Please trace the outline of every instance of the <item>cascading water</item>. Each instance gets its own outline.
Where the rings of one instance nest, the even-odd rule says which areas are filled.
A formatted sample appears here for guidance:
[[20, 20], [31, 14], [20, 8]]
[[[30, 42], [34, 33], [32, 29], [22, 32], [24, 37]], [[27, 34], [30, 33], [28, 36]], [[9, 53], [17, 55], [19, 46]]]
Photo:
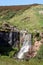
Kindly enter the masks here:
[[10, 32], [9, 37], [9, 44], [12, 45], [12, 32]]
[[25, 36], [22, 48], [20, 50], [17, 55], [18, 60], [19, 59], [23, 59], [24, 58], [24, 54], [29, 51], [29, 49], [31, 46], [31, 34], [29, 34], [25, 35]]

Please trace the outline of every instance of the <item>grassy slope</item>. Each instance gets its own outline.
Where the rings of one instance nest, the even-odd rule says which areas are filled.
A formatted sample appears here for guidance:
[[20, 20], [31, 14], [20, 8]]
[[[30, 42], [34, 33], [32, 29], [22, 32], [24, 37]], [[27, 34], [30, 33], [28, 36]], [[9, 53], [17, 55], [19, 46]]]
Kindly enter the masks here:
[[43, 65], [43, 58], [42, 60], [34, 59], [30, 59], [29, 61], [25, 61], [17, 60], [7, 57], [3, 56], [1, 57], [0, 58], [0, 65], [20, 65], [18, 64], [23, 65]]
[[[26, 9], [21, 15], [16, 15], [14, 18], [10, 19], [11, 24], [13, 21], [13, 24], [18, 26], [18, 28], [23, 29], [27, 29], [28, 31], [32, 31], [36, 29], [41, 31], [42, 29], [41, 28], [43, 25], [42, 26], [43, 22], [42, 23], [43, 19], [41, 22], [40, 18], [41, 20], [40, 14], [38, 17], [37, 14], [39, 13], [37, 13], [39, 10], [38, 11], [36, 7], [31, 7], [30, 9]], [[23, 21], [21, 20], [27, 17], [31, 18], [27, 20], [26, 18], [26, 22], [24, 19]], [[39, 6], [38, 5], [38, 7], [39, 7]], [[41, 9], [41, 8], [40, 7], [40, 9]], [[34, 10], [35, 9], [37, 10]]]
[[[0, 21], [1, 24], [1, 21], [7, 21], [10, 22], [12, 25], [17, 26], [21, 30], [21, 29], [25, 29], [28, 30], [29, 32], [33, 32], [35, 30], [43, 31], [42, 27], [43, 28], [43, 15], [42, 14], [39, 14], [39, 12], [40, 10], [43, 10], [43, 5], [32, 6], [29, 8], [29, 7], [24, 8], [16, 11], [11, 11], [11, 10], [9, 10], [7, 12], [5, 11], [5, 12], [3, 11], [0, 13], [1, 15], [0, 15], [0, 20], [2, 20]], [[4, 13], [3, 13], [4, 12]]]

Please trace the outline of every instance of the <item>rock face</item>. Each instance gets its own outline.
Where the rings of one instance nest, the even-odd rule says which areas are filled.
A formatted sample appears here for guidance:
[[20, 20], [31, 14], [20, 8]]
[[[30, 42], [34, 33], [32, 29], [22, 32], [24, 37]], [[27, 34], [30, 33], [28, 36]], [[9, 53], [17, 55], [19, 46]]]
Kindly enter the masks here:
[[40, 33], [41, 39], [42, 44], [43, 42], [43, 32]]
[[[37, 51], [39, 51], [40, 47], [42, 44], [40, 41], [41, 40], [42, 41], [43, 40], [43, 36], [41, 32], [41, 35], [40, 33], [36, 33], [34, 36], [34, 45], [31, 45], [31, 46], [28, 51], [29, 52], [26, 52], [24, 56], [25, 56], [25, 59], [30, 59], [28, 58], [35, 57], [37, 55]], [[27, 32], [24, 32], [21, 37], [21, 42], [23, 43], [25, 37], [25, 33]], [[40, 35], [42, 39], [39, 40], [38, 38], [40, 37]], [[25, 38], [27, 39], [29, 37]], [[29, 40], [30, 39], [28, 39], [28, 40]]]
[[36, 41], [33, 46], [33, 52], [34, 50], [33, 55], [34, 58], [37, 54], [37, 51], [41, 48], [39, 47], [43, 44], [39, 41]]
[[43, 32], [40, 33], [41, 38], [43, 38]]
[[[7, 43], [10, 45], [12, 46], [15, 45], [16, 42], [21, 40], [19, 39], [20, 37], [18, 36], [20, 36], [19, 32], [10, 32], [0, 31], [0, 45], [4, 45], [7, 46]], [[4, 44], [5, 41], [6, 43]], [[4, 43], [2, 43], [2, 42], [3, 42]]]
[[20, 33], [20, 43], [23, 43], [25, 37], [25, 33], [27, 33], [27, 31], [25, 30], [21, 30]]
[[28, 52], [30, 47], [31, 47], [31, 34], [25, 33], [23, 34], [24, 40], [23, 42], [22, 40], [22, 46], [20, 50], [17, 55], [17, 58], [20, 59], [24, 59], [25, 57], [24, 58], [26, 52], [27, 53]]
[[[4, 47], [6, 49], [5, 47], [10, 47], [8, 48], [12, 47], [16, 47], [16, 45], [19, 49], [20, 39], [20, 33], [17, 28], [10, 25], [6, 23], [5, 22], [2, 26], [2, 29], [0, 29], [0, 46], [2, 49], [3, 50]], [[2, 48], [2, 47], [3, 47], [3, 48]]]
[[6, 46], [8, 42], [9, 38], [9, 34], [10, 33], [6, 32], [2, 31], [4, 32], [0, 31], [0, 46]]

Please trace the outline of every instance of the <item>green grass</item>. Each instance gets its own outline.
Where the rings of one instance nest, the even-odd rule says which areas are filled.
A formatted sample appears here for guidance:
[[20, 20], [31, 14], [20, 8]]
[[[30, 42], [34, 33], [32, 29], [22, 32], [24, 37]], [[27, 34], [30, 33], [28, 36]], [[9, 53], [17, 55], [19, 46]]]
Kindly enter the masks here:
[[[20, 13], [18, 12], [19, 13], [14, 16], [16, 17], [11, 18], [9, 21], [12, 25], [17, 26], [21, 31], [21, 29], [25, 29], [31, 32], [33, 32], [35, 30], [43, 31], [42, 26], [43, 28], [43, 18], [42, 20], [43, 16], [43, 15], [40, 16], [38, 12], [40, 11], [36, 9], [38, 8], [35, 7], [31, 7], [33, 8], [28, 9], [30, 8], [24, 10], [21, 15], [17, 15]], [[28, 17], [30, 18], [27, 20], [28, 19], [24, 20], [27, 16]], [[39, 9], [42, 10], [42, 8]], [[35, 10], [34, 11], [34, 9], [35, 9]], [[20, 10], [20, 12], [21, 12], [21, 11]], [[22, 19], [23, 19], [23, 20], [22, 21]]]
[[[23, 65], [43, 65], [43, 54], [42, 56], [43, 52], [43, 44], [40, 48], [39, 53], [38, 51], [37, 57], [29, 59], [27, 62], [27, 60], [23, 60], [15, 59], [12, 55], [15, 53], [14, 50], [9, 53], [9, 56], [4, 55], [6, 56], [2, 55], [0, 55], [0, 65], [20, 65], [18, 64]], [[15, 48], [15, 51], [17, 51], [17, 48]], [[39, 58], [40, 55], [41, 58]]]
[[[42, 10], [43, 10], [43, 5], [39, 5], [32, 7], [28, 8], [30, 7], [16, 11], [11, 11], [9, 10], [4, 12], [3, 10], [0, 17], [0, 22], [4, 23], [1, 21], [6, 21], [13, 25], [13, 26], [17, 26], [17, 27], [19, 30], [24, 29], [25, 29], [29, 32], [34, 32], [34, 30], [43, 31], [43, 14], [39, 14], [39, 11]], [[25, 19], [26, 17], [27, 19]], [[4, 13], [5, 13], [5, 14], [4, 15]], [[29, 18], [27, 18], [27, 17], [28, 17]]]
[[38, 52], [36, 58], [43, 59], [43, 44], [42, 44], [39, 51]]
[[12, 58], [10, 58], [6, 56], [1, 56], [0, 59], [0, 65], [20, 65], [18, 64], [23, 65], [43, 65], [43, 59], [41, 60], [35, 59], [35, 58], [28, 60], [30, 61], [23, 60], [19, 60]]

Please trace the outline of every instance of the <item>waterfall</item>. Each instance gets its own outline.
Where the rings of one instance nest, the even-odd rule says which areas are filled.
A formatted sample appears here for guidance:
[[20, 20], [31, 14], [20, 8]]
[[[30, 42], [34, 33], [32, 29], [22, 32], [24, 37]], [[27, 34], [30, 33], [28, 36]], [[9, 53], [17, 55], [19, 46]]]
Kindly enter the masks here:
[[12, 44], [12, 32], [10, 32], [9, 35], [9, 42], [8, 42], [11, 46]]
[[25, 35], [24, 41], [22, 46], [20, 50], [17, 55], [18, 60], [19, 59], [23, 59], [24, 58], [24, 54], [29, 51], [29, 49], [31, 46], [31, 34], [26, 34], [28, 35]]

